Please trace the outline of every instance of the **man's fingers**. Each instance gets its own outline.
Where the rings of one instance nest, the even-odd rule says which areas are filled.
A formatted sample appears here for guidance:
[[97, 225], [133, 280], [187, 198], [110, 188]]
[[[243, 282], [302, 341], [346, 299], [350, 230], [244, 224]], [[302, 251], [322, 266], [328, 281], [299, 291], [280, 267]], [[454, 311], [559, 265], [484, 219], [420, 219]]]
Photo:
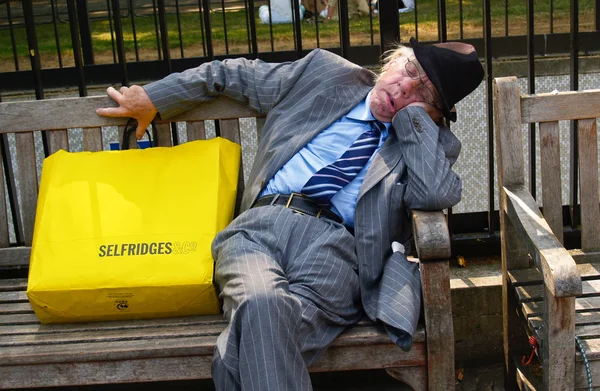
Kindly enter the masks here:
[[121, 102], [122, 94], [114, 88], [112, 87], [108, 87], [107, 90], [107, 95], [116, 102], [120, 104]]
[[128, 117], [130, 116], [128, 110], [122, 107], [113, 107], [109, 108], [98, 108], [96, 109], [96, 113], [101, 116], [110, 117]]
[[136, 131], [136, 139], [139, 140], [142, 138], [145, 133], [146, 129], [148, 128], [149, 124], [143, 125], [138, 124]]

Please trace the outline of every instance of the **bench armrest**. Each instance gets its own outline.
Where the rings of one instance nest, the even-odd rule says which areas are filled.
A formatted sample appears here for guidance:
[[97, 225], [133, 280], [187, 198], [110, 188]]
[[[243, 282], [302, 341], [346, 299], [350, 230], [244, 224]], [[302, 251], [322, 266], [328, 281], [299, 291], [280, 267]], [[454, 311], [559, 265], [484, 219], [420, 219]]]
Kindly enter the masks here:
[[446, 217], [442, 211], [432, 211], [412, 210], [413, 230], [418, 257], [421, 262], [425, 262], [429, 260], [447, 259], [451, 257], [450, 236]]
[[535, 201], [527, 189], [522, 186], [503, 187], [506, 197], [506, 212], [510, 220], [522, 239], [528, 252], [535, 262], [537, 267], [542, 271], [545, 285], [552, 295], [558, 298], [580, 295], [582, 291], [581, 279], [574, 260], [558, 240], [543, 217]]

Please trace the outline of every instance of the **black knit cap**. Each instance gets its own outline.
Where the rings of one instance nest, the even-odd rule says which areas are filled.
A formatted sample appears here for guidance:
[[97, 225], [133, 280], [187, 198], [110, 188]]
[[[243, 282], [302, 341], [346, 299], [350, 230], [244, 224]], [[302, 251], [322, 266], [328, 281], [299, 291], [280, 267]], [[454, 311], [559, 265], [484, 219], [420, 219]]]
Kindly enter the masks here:
[[445, 117], [449, 120], [456, 121], [456, 112], [451, 111], [454, 105], [478, 87], [484, 77], [484, 71], [474, 47], [469, 44], [454, 42], [448, 42], [429, 45], [420, 45], [415, 38], [411, 38], [410, 42], [415, 54], [416, 58], [439, 93], [441, 100], [441, 108]]

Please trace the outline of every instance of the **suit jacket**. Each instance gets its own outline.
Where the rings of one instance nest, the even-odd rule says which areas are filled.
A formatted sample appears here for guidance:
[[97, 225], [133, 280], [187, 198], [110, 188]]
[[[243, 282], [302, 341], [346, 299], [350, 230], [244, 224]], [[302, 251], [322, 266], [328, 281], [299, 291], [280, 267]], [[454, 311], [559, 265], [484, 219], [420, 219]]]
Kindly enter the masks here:
[[[412, 235], [408, 209], [440, 210], [453, 206], [459, 201], [462, 188], [461, 180], [450, 168], [460, 152], [460, 142], [448, 129], [438, 127], [421, 107], [409, 106], [398, 113], [393, 120], [393, 131], [373, 160], [358, 195], [355, 217], [355, 237], [363, 305], [369, 318], [384, 322], [392, 339], [405, 350], [410, 348], [420, 310], [420, 277], [417, 265], [407, 261], [403, 253], [391, 253], [391, 242], [397, 240], [408, 248]], [[174, 116], [201, 102], [213, 99], [220, 95], [226, 95], [267, 115], [254, 163], [242, 198], [242, 211], [251, 206], [264, 186], [285, 163], [315, 136], [363, 100], [374, 85], [376, 76], [371, 72], [327, 51], [317, 49], [295, 62], [273, 64], [257, 60], [237, 59], [211, 62], [144, 86], [163, 119]]]

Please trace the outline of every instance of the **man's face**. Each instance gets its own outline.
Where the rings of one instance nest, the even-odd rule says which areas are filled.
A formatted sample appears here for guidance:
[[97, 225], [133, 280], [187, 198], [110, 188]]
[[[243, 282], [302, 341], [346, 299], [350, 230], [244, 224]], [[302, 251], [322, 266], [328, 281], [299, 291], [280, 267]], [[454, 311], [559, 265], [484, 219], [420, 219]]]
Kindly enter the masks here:
[[395, 114], [403, 108], [411, 104], [419, 104], [426, 107], [430, 111], [439, 111], [436, 107], [439, 100], [439, 95], [431, 82], [417, 61], [414, 57], [400, 57], [388, 63], [374, 86], [370, 102], [370, 109], [374, 117], [380, 121], [385, 122], [391, 122]]

